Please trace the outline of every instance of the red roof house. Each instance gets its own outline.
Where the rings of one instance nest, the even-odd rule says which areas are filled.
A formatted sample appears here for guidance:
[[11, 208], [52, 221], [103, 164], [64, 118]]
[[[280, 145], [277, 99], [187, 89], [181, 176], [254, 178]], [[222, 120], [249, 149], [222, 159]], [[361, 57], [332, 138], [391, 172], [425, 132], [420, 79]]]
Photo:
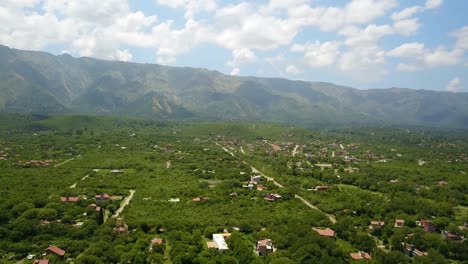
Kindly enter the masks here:
[[335, 235], [335, 231], [329, 228], [324, 229], [316, 228], [311, 228], [315, 231], [320, 235], [323, 236], [330, 237], [334, 237]]
[[56, 246], [52, 245], [50, 245], [46, 250], [46, 254], [54, 254], [58, 256], [63, 257], [65, 255], [65, 251], [61, 249]]
[[47, 259], [37, 259], [33, 261], [33, 264], [49, 264], [49, 260]]
[[78, 202], [79, 198], [79, 197], [72, 196], [68, 196], [66, 197], [60, 197], [61, 202], [70, 202], [74, 203]]
[[351, 258], [355, 260], [363, 260], [363, 259], [367, 260], [372, 259], [369, 253], [363, 252], [364, 251], [360, 251], [356, 253], [350, 253]]
[[427, 220], [421, 220], [421, 225], [426, 232], [435, 232], [437, 229], [435, 225], [431, 222]]

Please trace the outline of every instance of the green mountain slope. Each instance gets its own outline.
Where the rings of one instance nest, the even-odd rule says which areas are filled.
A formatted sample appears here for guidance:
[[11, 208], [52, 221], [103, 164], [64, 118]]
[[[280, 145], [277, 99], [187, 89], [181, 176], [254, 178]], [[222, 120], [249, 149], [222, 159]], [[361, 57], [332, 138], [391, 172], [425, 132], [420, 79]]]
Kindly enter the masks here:
[[241, 77], [224, 75], [218, 72], [201, 69], [172, 67], [157, 65], [106, 61], [89, 58], [74, 58], [68, 55], [55, 56], [44, 52], [22, 51], [0, 46], [0, 112], [27, 112], [45, 114], [61, 114], [65, 113], [88, 114], [120, 115], [149, 118], [193, 118], [197, 119], [263, 121], [308, 125], [415, 125], [461, 127], [468, 127], [468, 94], [405, 89], [398, 88], [361, 90], [329, 83], [296, 81], [274, 78]]

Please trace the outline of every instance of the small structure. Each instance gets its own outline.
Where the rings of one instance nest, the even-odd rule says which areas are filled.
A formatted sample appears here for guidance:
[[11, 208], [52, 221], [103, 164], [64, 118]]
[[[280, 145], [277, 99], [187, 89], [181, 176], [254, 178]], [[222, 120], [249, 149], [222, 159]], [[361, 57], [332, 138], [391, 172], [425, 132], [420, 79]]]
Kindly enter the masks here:
[[276, 201], [282, 198], [282, 196], [278, 194], [274, 193], [269, 193], [265, 195], [264, 198], [266, 200], [271, 202]]
[[61, 202], [68, 202], [75, 203], [79, 201], [79, 196], [67, 196], [65, 197], [60, 197]]
[[237, 198], [238, 197], [238, 193], [235, 192], [228, 195], [232, 198]]
[[328, 190], [331, 188], [328, 186], [315, 186], [314, 190], [317, 191], [323, 191]]
[[95, 208], [93, 209], [97, 212], [100, 212], [101, 210], [101, 206], [99, 206], [94, 203], [91, 204], [87, 206], [90, 207]]
[[257, 242], [256, 251], [258, 255], [263, 256], [274, 252], [274, 248], [271, 240], [269, 239], [264, 239]]
[[443, 231], [442, 234], [444, 239], [450, 241], [454, 241], [463, 242], [464, 238], [462, 235], [456, 233], [445, 231]]
[[402, 227], [404, 225], [405, 221], [406, 220], [401, 219], [397, 219], [396, 218], [394, 227]]
[[427, 252], [424, 252], [417, 249], [415, 247], [413, 244], [410, 244], [403, 242], [402, 243], [404, 247], [406, 252], [405, 252], [409, 257], [418, 256], [426, 256], [427, 254]]
[[205, 197], [199, 196], [201, 197], [196, 197], [191, 200], [194, 202], [201, 202], [209, 200], [209, 197]]
[[449, 183], [446, 181], [440, 181], [436, 182], [436, 184], [442, 186], [442, 185], [446, 185]]
[[335, 236], [335, 231], [329, 228], [324, 229], [318, 228], [313, 227], [312, 229], [320, 235], [322, 236], [334, 238]]
[[261, 176], [257, 175], [253, 176], [251, 176], [250, 181], [252, 184], [259, 184], [261, 181]]
[[33, 264], [49, 264], [49, 259], [37, 259], [33, 261]]
[[356, 253], [350, 253], [351, 258], [354, 260], [368, 260], [372, 259], [369, 253], [363, 252], [364, 251], [360, 251]]
[[116, 227], [113, 228], [114, 231], [119, 235], [128, 235], [128, 225], [125, 224], [122, 218], [118, 218], [116, 223]]
[[423, 218], [420, 222], [421, 227], [427, 232], [436, 232], [437, 230], [436, 226], [431, 222], [427, 220], [423, 220]]
[[50, 245], [46, 250], [46, 254], [49, 255], [49, 254], [53, 254], [57, 256], [62, 257], [65, 255], [65, 251], [64, 250], [57, 247], [58, 246]]
[[101, 202], [105, 201], [112, 200], [112, 197], [105, 193], [100, 193], [102, 194], [96, 194], [95, 197], [96, 201]]
[[247, 184], [249, 185], [244, 185], [246, 184], [242, 185], [242, 188], [249, 189], [249, 190], [253, 190], [254, 185], [251, 183]]
[[374, 230], [372, 229], [377, 229], [383, 227], [385, 224], [385, 222], [381, 221], [371, 221], [369, 227], [369, 229]]
[[396, 179], [391, 179], [393, 180], [389, 180], [389, 183], [396, 183], [400, 180]]
[[150, 251], [154, 251], [153, 250], [155, 246], [160, 246], [164, 245], [164, 242], [162, 238], [157, 237], [152, 239], [151, 238], [150, 245]]
[[222, 234], [213, 234], [213, 241], [216, 245], [216, 249], [217, 248], [219, 252], [224, 251], [229, 249], [227, 244], [225, 240], [226, 238], [230, 237], [231, 234], [229, 233], [224, 233]]

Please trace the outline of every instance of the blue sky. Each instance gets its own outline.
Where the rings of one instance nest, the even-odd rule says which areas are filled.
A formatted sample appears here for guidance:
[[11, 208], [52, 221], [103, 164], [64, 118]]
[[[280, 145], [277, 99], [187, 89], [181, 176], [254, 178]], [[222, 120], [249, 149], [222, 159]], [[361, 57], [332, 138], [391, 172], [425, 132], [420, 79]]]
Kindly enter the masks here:
[[200, 67], [235, 75], [247, 75], [330, 82], [364, 89], [371, 88], [403, 87], [418, 89], [443, 90], [454, 92], [468, 92], [468, 1], [450, 0], [350, 0], [297, 0], [230, 1], [224, 0], [82, 0], [2, 0], [0, 4], [0, 44], [21, 49], [48, 51], [55, 54], [68, 53], [76, 57], [85, 56], [103, 59], [182, 66]]

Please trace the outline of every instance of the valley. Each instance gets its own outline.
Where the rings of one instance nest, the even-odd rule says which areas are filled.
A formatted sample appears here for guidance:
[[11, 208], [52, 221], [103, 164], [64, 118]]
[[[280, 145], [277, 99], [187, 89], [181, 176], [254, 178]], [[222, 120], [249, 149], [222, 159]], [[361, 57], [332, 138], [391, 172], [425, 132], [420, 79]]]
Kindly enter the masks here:
[[[0, 261], [4, 263], [33, 263], [34, 259], [48, 259], [53, 263], [348, 263], [369, 255], [368, 263], [462, 263], [467, 257], [465, 237], [467, 232], [468, 183], [463, 172], [468, 171], [468, 141], [464, 132], [407, 128], [342, 128], [313, 130], [292, 126], [255, 122], [209, 122], [199, 123], [88, 116], [43, 116], [2, 114], [3, 129], [0, 133], [0, 183], [2, 187], [0, 199]], [[262, 249], [264, 243], [272, 246], [272, 251]]]

